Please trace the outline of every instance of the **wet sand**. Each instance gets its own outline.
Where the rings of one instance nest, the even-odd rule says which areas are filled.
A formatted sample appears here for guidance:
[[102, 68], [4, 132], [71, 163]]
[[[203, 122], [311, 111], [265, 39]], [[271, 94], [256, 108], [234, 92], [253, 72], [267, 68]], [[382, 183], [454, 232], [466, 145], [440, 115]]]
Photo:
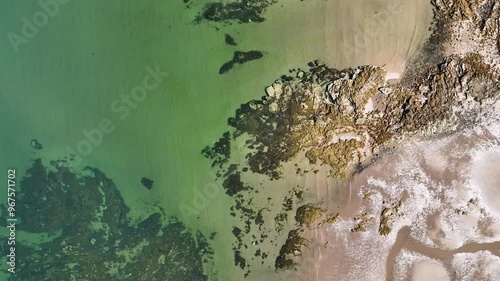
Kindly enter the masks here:
[[397, 239], [390, 251], [386, 264], [386, 281], [390, 281], [394, 280], [394, 268], [397, 263], [397, 259], [402, 250], [406, 250], [423, 255], [430, 258], [444, 262], [450, 262], [446, 260], [452, 259], [453, 255], [463, 253], [474, 253], [483, 251], [487, 251], [500, 258], [500, 241], [489, 243], [471, 243], [454, 250], [444, 250], [424, 245], [419, 241], [411, 237], [411, 230], [409, 227], [405, 227], [398, 231]]

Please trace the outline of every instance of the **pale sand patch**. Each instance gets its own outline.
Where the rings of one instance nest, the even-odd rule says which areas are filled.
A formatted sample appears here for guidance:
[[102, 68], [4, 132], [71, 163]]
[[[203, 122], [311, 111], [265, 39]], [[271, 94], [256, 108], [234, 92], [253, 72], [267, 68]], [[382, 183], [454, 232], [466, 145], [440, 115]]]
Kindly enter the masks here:
[[459, 254], [455, 255], [452, 261], [452, 266], [455, 273], [456, 271], [456, 280], [467, 281], [474, 281], [478, 280], [485, 281], [495, 281], [500, 280], [500, 257], [495, 256], [490, 253], [486, 251], [482, 251], [475, 253], [469, 253]]
[[451, 280], [448, 272], [445, 266], [442, 262], [427, 257], [423, 255], [405, 250], [402, 250], [398, 257], [398, 261], [399, 261], [394, 270], [394, 281], [404, 281], [406, 280], [411, 281], [447, 281]]
[[399, 79], [404, 70], [406, 63], [420, 48], [430, 34], [429, 29], [432, 18], [432, 7], [428, 1], [368, 0], [339, 0], [337, 1], [327, 1], [325, 5], [325, 44], [330, 53], [326, 61], [335, 65], [350, 66], [367, 64], [374, 65], [386, 65], [388, 72], [387, 80]]
[[[244, 37], [241, 45], [250, 48], [258, 48], [264, 50], [272, 56], [272, 61], [268, 62], [277, 65], [283, 65], [284, 71], [304, 65], [309, 61], [319, 59], [331, 67], [340, 69], [365, 65], [386, 65], [387, 69], [390, 74], [387, 79], [399, 79], [408, 61], [415, 55], [430, 35], [430, 29], [432, 21], [432, 7], [429, 0], [411, 0], [407, 1], [393, 0], [341, 0], [315, 1], [287, 0], [286, 3], [271, 6], [266, 13], [266, 21], [257, 25], [244, 25]], [[259, 38], [257, 46], [255, 38]]]
[[430, 280], [439, 281], [449, 281], [450, 279], [447, 272], [445, 267], [439, 263], [434, 261], [421, 261], [413, 265], [411, 281], [426, 281]]
[[480, 190], [479, 194], [480, 198], [490, 206], [491, 211], [495, 212], [500, 215], [500, 204], [499, 206], [500, 198], [500, 149], [497, 147], [496, 149], [492, 148], [477, 153], [473, 165], [472, 176], [471, 183], [476, 186]]

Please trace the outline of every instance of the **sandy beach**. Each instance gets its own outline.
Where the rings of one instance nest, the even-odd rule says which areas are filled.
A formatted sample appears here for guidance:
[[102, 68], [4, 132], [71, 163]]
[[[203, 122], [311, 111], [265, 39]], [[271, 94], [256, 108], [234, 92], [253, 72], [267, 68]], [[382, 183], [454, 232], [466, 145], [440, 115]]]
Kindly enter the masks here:
[[388, 72], [388, 79], [398, 79], [402, 74], [408, 60], [412, 58], [428, 37], [432, 18], [432, 7], [428, 1], [363, 0], [359, 1], [339, 0], [341, 1], [327, 1], [325, 5], [325, 47], [329, 50], [328, 63], [334, 66], [381, 65], [385, 65]]

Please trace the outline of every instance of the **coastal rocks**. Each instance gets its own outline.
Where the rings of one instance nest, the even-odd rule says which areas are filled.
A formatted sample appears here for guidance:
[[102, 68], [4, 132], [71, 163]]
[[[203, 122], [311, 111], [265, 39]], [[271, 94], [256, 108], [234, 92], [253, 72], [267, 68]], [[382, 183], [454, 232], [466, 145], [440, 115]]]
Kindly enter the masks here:
[[254, 60], [259, 59], [263, 57], [263, 53], [259, 51], [252, 50], [252, 51], [245, 52], [239, 51], [235, 51], [232, 60], [222, 65], [219, 71], [219, 74], [223, 74], [228, 72], [229, 71], [233, 68], [235, 64], [241, 64]]
[[292, 269], [296, 264], [295, 257], [301, 255], [301, 250], [303, 246], [306, 247], [310, 244], [306, 239], [302, 238], [299, 234], [299, 229], [295, 229], [290, 231], [288, 235], [287, 239], [285, 243], [281, 248], [279, 254], [276, 259], [275, 264], [275, 268], [279, 270]]
[[326, 211], [326, 210], [311, 204], [308, 204], [301, 206], [297, 209], [295, 219], [299, 224], [301, 226], [305, 225], [309, 226], [322, 216]]
[[456, 21], [469, 20], [478, 21], [486, 18], [485, 15], [491, 12], [491, 10], [495, 5], [495, 1], [481, 0], [431, 0], [432, 5], [436, 8], [436, 12], [440, 15], [451, 21]]
[[355, 226], [349, 230], [353, 233], [364, 232], [366, 232], [366, 228], [368, 224], [374, 221], [374, 217], [370, 216], [369, 213], [365, 212], [359, 217], [354, 217]]
[[242, 181], [241, 182], [241, 177], [239, 172], [235, 172], [235, 173], [229, 175], [223, 183], [223, 186], [225, 190], [227, 195], [232, 196], [233, 196], [242, 191], [248, 190], [251, 188], [249, 187], [244, 185]]
[[[484, 63], [482, 57], [477, 55], [469, 55], [464, 58], [454, 56], [447, 58], [439, 65], [424, 72], [422, 79], [418, 79], [419, 83], [415, 83], [404, 88], [400, 86], [389, 100], [387, 107], [392, 113], [387, 115], [389, 124], [394, 128], [392, 132], [403, 130], [409, 132], [415, 132], [433, 124], [443, 121], [448, 122], [451, 130], [454, 126], [463, 127], [470, 122], [464, 112], [454, 110], [454, 108], [463, 107], [465, 101], [459, 97], [472, 97], [467, 102], [480, 104], [486, 99], [497, 99], [499, 95], [500, 83], [497, 75], [490, 66]], [[411, 95], [412, 88], [414, 92], [423, 89], [419, 96]], [[473, 85], [483, 85], [478, 87]]]
[[208, 159], [213, 160], [212, 167], [217, 166], [221, 168], [223, 164], [227, 163], [230, 157], [231, 153], [230, 138], [230, 132], [225, 132], [221, 138], [211, 146], [207, 146], [202, 150], [202, 154]]
[[341, 77], [326, 85], [326, 102], [335, 105], [340, 114], [347, 116], [351, 116], [353, 122], [358, 119], [364, 117], [364, 110], [369, 100], [377, 93], [380, 86], [384, 84], [384, 77], [386, 76], [386, 72], [382, 68], [365, 66], [355, 69], [349, 72], [343, 72]]
[[137, 225], [137, 228], [136, 233], [139, 235], [146, 237], [150, 237], [155, 235], [160, 231], [162, 227], [162, 223], [161, 221], [162, 215], [159, 213], [154, 213], [144, 220]]
[[[414, 77], [395, 84], [388, 84], [385, 80], [386, 73], [383, 68], [367, 66], [353, 69], [337, 70], [315, 61], [310, 63], [311, 68], [300, 75], [284, 76], [265, 89], [267, 95], [261, 99], [242, 104], [233, 117], [228, 119], [228, 123], [232, 128], [225, 134], [228, 147], [234, 140], [243, 143], [239, 151], [245, 151], [245, 161], [241, 165], [249, 168], [250, 172], [267, 176], [272, 181], [282, 178], [282, 167], [300, 153], [304, 154], [310, 164], [327, 164], [330, 170], [327, 176], [341, 181], [346, 179], [355, 171], [363, 168], [362, 164], [381, 147], [401, 138], [424, 133], [430, 129], [432, 134], [449, 133], [463, 126], [469, 126], [474, 120], [469, 111], [458, 110], [466, 105], [470, 108], [482, 103], [500, 98], [500, 81], [490, 65], [484, 64], [481, 56], [469, 55], [464, 57], [449, 56], [436, 65], [411, 72]], [[326, 214], [320, 207], [306, 203], [292, 208], [295, 212], [296, 227], [289, 234], [276, 259], [275, 266], [278, 270], [293, 267], [305, 244], [302, 231], [337, 222], [340, 214]], [[234, 197], [236, 204], [232, 211], [239, 210], [247, 222], [254, 222], [259, 209], [252, 209], [251, 201], [242, 195], [258, 192], [258, 188], [248, 189], [238, 170], [224, 176], [226, 193]], [[393, 207], [380, 215], [379, 233], [384, 236], [390, 233], [397, 210]], [[354, 221], [351, 232], [362, 232], [375, 222], [375, 217], [364, 213]], [[289, 217], [288, 210], [273, 215], [276, 233], [283, 235]], [[216, 154], [222, 171], [235, 164], [221, 154]], [[206, 148], [204, 152], [217, 150], [214, 146]], [[243, 252], [238, 252], [238, 257], [244, 258]], [[246, 262], [245, 271], [250, 265]], [[243, 136], [247, 141], [240, 141]]]
[[45, 280], [209, 280], [203, 270], [204, 260], [209, 261], [214, 253], [201, 233], [193, 233], [174, 218], [165, 218], [161, 212], [153, 213], [136, 225], [131, 222], [128, 208], [114, 183], [99, 170], [94, 168], [86, 168], [83, 173], [74, 173], [60, 161], [58, 166], [46, 168], [40, 159], [36, 159], [20, 182], [21, 189], [17, 203], [19, 222], [19, 230], [32, 234], [38, 234], [50, 238], [35, 244], [16, 241], [17, 254], [23, 257], [16, 262], [17, 272], [8, 277], [8, 281], [31, 281], [40, 280], [40, 275]]
[[273, 85], [266, 87], [265, 91], [268, 96], [274, 98], [279, 98], [282, 93], [282, 85], [279, 83], [274, 83]]
[[485, 58], [482, 61], [494, 67], [496, 72], [500, 73], [500, 3], [497, 1], [483, 0], [433, 0], [432, 3], [434, 5], [436, 18], [446, 31], [440, 33], [447, 33], [448, 53], [464, 56], [471, 53], [479, 54]]
[[401, 206], [401, 201], [396, 202], [398, 203], [392, 204], [390, 205], [392, 206], [385, 207], [382, 211], [380, 217], [379, 234], [382, 235], [387, 236], [392, 230], [392, 224], [395, 216], [397, 216], [400, 208]]
[[298, 228], [289, 231], [287, 238], [285, 242], [280, 249], [279, 253], [275, 261], [275, 268], [278, 270], [293, 269], [302, 255], [303, 249], [309, 247], [309, 241], [303, 237], [302, 232], [304, 232], [304, 227], [313, 228], [327, 224], [335, 224], [339, 216], [338, 212], [335, 214], [329, 213], [323, 208], [310, 204], [306, 204], [297, 208], [295, 219]]
[[[292, 157], [300, 150], [306, 149], [306, 155], [311, 163], [315, 163], [319, 160], [332, 166], [336, 174], [341, 175], [346, 164], [355, 159], [360, 159], [359, 152], [363, 150], [363, 143], [371, 140], [363, 137], [370, 126], [367, 120], [371, 115], [372, 110], [366, 110], [368, 104], [379, 92], [379, 88], [384, 85], [385, 70], [377, 67], [361, 67], [357, 69], [349, 69], [341, 71], [329, 68], [315, 61], [309, 72], [301, 71], [301, 78], [294, 78], [290, 80], [286, 77], [266, 88], [267, 97], [264, 103], [263, 110], [259, 110], [263, 123], [255, 124], [256, 119], [239, 117], [230, 120], [230, 124], [240, 131], [262, 136], [257, 138], [257, 142], [261, 141], [266, 148], [282, 147], [281, 153], [270, 149], [266, 153], [269, 157], [264, 157], [262, 151], [249, 156], [250, 162], [268, 161], [273, 158], [271, 153], [280, 155], [283, 162]], [[268, 163], [252, 164], [254, 173], [262, 171], [266, 174], [266, 168], [278, 167], [279, 163]], [[363, 136], [335, 141], [330, 140], [339, 139], [338, 135]], [[283, 129], [275, 131], [274, 126]], [[262, 113], [269, 109], [269, 114]], [[260, 129], [254, 131], [255, 125]], [[270, 136], [265, 137], [268, 131]], [[237, 113], [242, 112], [242, 107]], [[253, 123], [251, 128], [249, 122]], [[346, 131], [348, 127], [352, 128]]]

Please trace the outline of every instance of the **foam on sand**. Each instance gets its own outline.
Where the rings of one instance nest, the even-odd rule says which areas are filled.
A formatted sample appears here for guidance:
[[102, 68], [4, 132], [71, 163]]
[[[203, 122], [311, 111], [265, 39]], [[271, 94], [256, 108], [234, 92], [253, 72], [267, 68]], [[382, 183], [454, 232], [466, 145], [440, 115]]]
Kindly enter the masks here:
[[[497, 123], [489, 121], [472, 129], [446, 136], [403, 144], [397, 149], [380, 157], [377, 161], [352, 178], [351, 183], [337, 202], [340, 214], [338, 222], [323, 229], [311, 231], [309, 238], [314, 242], [309, 253], [304, 254], [306, 259], [314, 257], [315, 263], [309, 267], [309, 274], [302, 280], [393, 280], [483, 280], [498, 280], [500, 249], [500, 221], [498, 205], [499, 197], [498, 190], [500, 175], [500, 136], [496, 127]], [[379, 233], [383, 213], [391, 209], [389, 226], [393, 229], [385, 237]], [[363, 216], [367, 222], [364, 226], [364, 231], [351, 233]], [[475, 260], [466, 257], [481, 256], [483, 251], [490, 256]], [[473, 268], [481, 268], [482, 276], [470, 272]], [[455, 279], [454, 267], [461, 267], [457, 274], [462, 277]], [[453, 270], [450, 263], [453, 259]]]
[[468, 281], [479, 280], [500, 280], [500, 257], [492, 255], [492, 254], [486, 251], [483, 251], [475, 253], [467, 253], [459, 254], [455, 255], [452, 261], [452, 265], [453, 269], [456, 273], [456, 280]]
[[500, 202], [500, 179], [499, 175], [500, 169], [500, 149], [497, 147], [493, 147], [477, 152], [474, 158], [471, 176], [471, 184], [475, 186], [479, 191], [479, 195], [482, 201], [484, 201], [489, 207], [492, 212], [495, 212], [500, 215], [500, 205], [497, 203]]

